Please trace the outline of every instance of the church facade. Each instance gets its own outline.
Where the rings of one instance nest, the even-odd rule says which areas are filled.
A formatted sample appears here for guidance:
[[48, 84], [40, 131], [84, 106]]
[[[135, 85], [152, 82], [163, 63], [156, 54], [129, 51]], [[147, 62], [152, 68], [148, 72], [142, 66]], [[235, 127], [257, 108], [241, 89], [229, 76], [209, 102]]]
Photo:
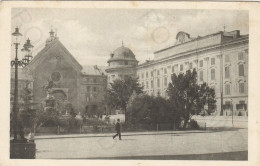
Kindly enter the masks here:
[[[101, 103], [104, 99], [104, 95], [106, 90], [107, 82], [107, 77], [105, 74], [105, 67], [94, 65], [96, 66], [83, 66], [77, 62], [77, 61], [71, 54], [64, 46], [60, 41], [53, 31], [51, 31], [50, 36], [46, 41], [46, 45], [33, 59], [22, 71], [19, 75], [19, 78], [27, 77], [31, 77], [31, 87], [33, 94], [33, 102], [38, 104], [38, 108], [43, 106], [47, 95], [44, 87], [49, 85], [51, 82], [52, 86], [51, 90], [56, 102], [56, 108], [64, 109], [65, 103], [70, 103], [75, 111], [84, 113], [89, 105], [95, 105], [96, 109]], [[19, 83], [23, 81], [20, 79]], [[99, 109], [106, 109], [103, 107]]]

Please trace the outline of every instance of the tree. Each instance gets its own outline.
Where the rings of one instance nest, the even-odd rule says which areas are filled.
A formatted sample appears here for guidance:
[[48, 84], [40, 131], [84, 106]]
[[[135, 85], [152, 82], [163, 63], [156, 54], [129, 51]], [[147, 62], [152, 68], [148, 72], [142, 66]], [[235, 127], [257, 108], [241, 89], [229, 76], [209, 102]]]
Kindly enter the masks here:
[[170, 83], [167, 90], [171, 103], [178, 113], [178, 115], [184, 119], [184, 128], [186, 128], [186, 126], [191, 117], [195, 114], [199, 114], [206, 104], [209, 104], [211, 108], [215, 105], [216, 99], [215, 101], [215, 96], [214, 89], [209, 88], [207, 84], [205, 83], [204, 83], [200, 85], [197, 84], [197, 73], [195, 69], [192, 71], [188, 70], [185, 74], [180, 73], [178, 76], [174, 73], [171, 78], [172, 79], [172, 83]]
[[140, 93], [131, 103], [131, 105], [128, 105], [127, 111], [129, 112], [129, 123], [127, 124], [132, 124], [130, 125], [135, 126], [139, 124], [151, 124], [155, 130], [157, 124], [164, 123], [168, 123], [173, 124], [177, 118], [173, 117], [177, 114], [174, 114], [175, 109], [172, 109], [170, 102], [166, 99], [161, 97], [157, 97], [141, 94]]
[[110, 86], [107, 91], [106, 95], [106, 99], [108, 107], [111, 108], [116, 109], [120, 109], [124, 111], [126, 117], [126, 121], [127, 121], [128, 115], [126, 111], [127, 104], [129, 100], [130, 97], [135, 90], [135, 92], [137, 95], [143, 93], [143, 88], [138, 82], [137, 78], [129, 77], [131, 76], [127, 76], [123, 79], [118, 79], [114, 80], [114, 82], [110, 84]]
[[129, 76], [127, 76], [123, 79], [117, 79], [112, 83], [111, 83], [109, 88], [108, 88], [106, 97], [107, 101], [107, 104], [111, 107], [109, 108], [121, 109], [124, 111], [126, 111], [127, 104], [129, 100], [130, 97], [134, 91], [137, 95], [141, 93], [143, 93], [143, 87], [139, 84], [137, 79]]

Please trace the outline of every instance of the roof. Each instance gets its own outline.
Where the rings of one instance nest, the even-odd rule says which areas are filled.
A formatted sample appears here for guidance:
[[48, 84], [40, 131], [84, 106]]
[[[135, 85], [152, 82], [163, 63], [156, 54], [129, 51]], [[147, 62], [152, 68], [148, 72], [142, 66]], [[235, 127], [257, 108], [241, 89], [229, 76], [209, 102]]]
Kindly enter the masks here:
[[92, 65], [91, 66], [89, 65], [87, 66], [83, 66], [83, 68], [81, 72], [83, 75], [98, 75], [102, 76], [100, 75], [105, 75], [106, 73], [105, 71], [107, 67], [106, 66], [102, 66]]
[[40, 64], [42, 60], [43, 60], [45, 56], [49, 55], [50, 53], [54, 55], [59, 54], [61, 51], [62, 53], [62, 54], [78, 71], [82, 70], [82, 67], [78, 62], [73, 56], [65, 47], [58, 39], [57, 37], [55, 40], [50, 41], [50, 43], [46, 44], [46, 45], [32, 60], [28, 65], [27, 68], [33, 67], [33, 66], [35, 67]]
[[136, 60], [134, 53], [128, 48], [122, 45], [122, 46], [118, 48], [111, 54], [111, 59], [110, 57], [109, 61], [118, 60]]

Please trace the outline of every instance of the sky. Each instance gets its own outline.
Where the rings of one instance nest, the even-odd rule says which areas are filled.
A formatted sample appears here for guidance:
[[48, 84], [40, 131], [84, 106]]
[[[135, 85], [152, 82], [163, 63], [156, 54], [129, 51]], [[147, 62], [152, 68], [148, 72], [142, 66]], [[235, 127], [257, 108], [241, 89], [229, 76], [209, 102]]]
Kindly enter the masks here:
[[[238, 10], [182, 10], [140, 9], [50, 9], [39, 8], [35, 9], [32, 8], [12, 9], [12, 32], [17, 25], [23, 35], [21, 43], [29, 37], [34, 46], [33, 53], [34, 57], [45, 45], [45, 41], [49, 36], [49, 32], [51, 28], [56, 32], [59, 39], [69, 51], [82, 66], [87, 65], [96, 65], [107, 66], [107, 61], [113, 51], [122, 45], [131, 49], [136, 56], [136, 59], [141, 63], [148, 59], [152, 60], [154, 56], [153, 52], [175, 44], [176, 35], [179, 31], [183, 31], [187, 33], [192, 37], [203, 36], [225, 30], [227, 31], [240, 30], [241, 35], [249, 33], [248, 11]], [[13, 51], [12, 56], [15, 56]]]

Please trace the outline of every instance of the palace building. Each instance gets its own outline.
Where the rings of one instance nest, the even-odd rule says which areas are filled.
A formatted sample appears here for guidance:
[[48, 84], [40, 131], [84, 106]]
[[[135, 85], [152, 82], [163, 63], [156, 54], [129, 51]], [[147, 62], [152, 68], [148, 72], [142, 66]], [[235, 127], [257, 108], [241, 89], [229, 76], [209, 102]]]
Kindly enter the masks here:
[[[166, 90], [171, 80], [171, 74], [174, 73], [179, 74], [195, 68], [198, 74], [198, 84], [205, 82], [211, 87], [215, 89], [217, 104], [217, 109], [215, 113], [217, 115], [230, 115], [233, 108], [234, 115], [247, 115], [248, 91], [248, 51], [249, 35], [240, 35], [240, 30], [229, 32], [222, 31], [201, 37], [193, 38], [187, 33], [183, 32], [179, 32], [176, 36], [176, 41], [175, 45], [154, 52], [154, 60], [138, 65], [137, 69], [137, 73], [140, 82], [144, 87], [145, 92], [150, 95], [160, 95], [167, 98]], [[221, 107], [221, 92], [223, 95], [223, 104], [224, 112], [220, 113]]]

